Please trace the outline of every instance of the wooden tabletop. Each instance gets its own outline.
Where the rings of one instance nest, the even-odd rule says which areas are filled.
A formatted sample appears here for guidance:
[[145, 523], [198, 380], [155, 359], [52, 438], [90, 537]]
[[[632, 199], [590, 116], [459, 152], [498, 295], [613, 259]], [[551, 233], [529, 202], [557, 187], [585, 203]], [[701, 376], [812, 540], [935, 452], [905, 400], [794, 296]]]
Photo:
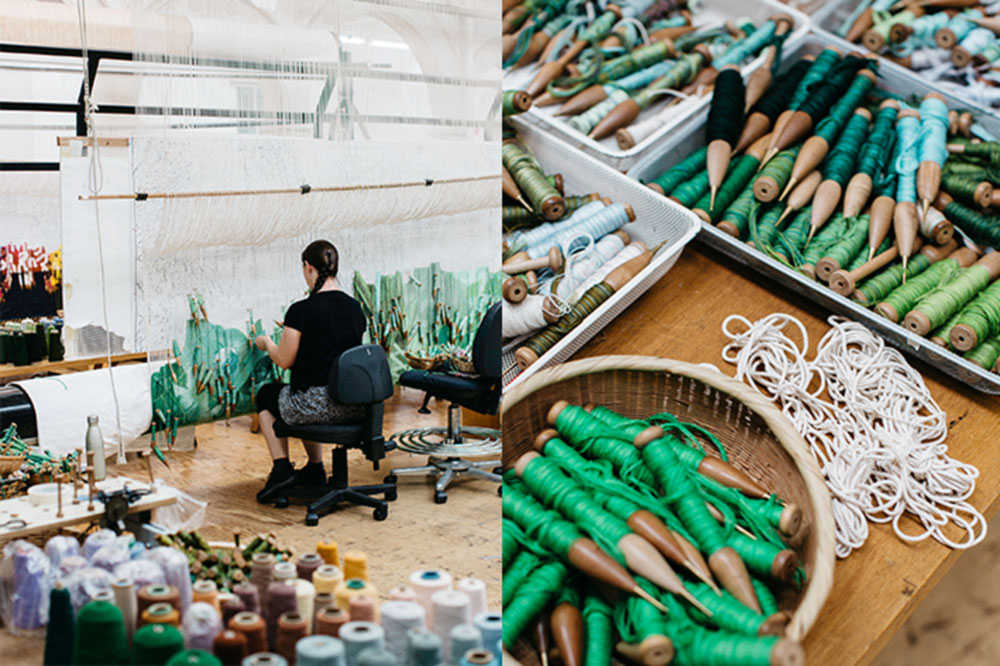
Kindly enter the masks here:
[[[755, 320], [778, 311], [794, 315], [806, 326], [810, 339], [809, 358], [815, 351], [815, 345], [827, 329], [826, 312], [808, 301], [740, 266], [732, 267], [726, 258], [696, 242], [686, 249], [672, 270], [573, 357], [615, 354], [642, 354], [672, 358], [695, 363], [712, 363], [731, 377], [735, 369], [721, 359], [721, 350], [728, 340], [720, 330], [724, 318], [733, 313]], [[899, 540], [888, 525], [872, 525], [866, 545], [836, 565], [833, 588], [817, 622], [804, 642], [809, 666], [868, 664], [961, 554], [930, 540], [911, 546]], [[978, 467], [980, 475], [971, 503], [990, 518], [997, 509], [1000, 495], [1000, 470], [993, 445], [1000, 430], [1000, 398], [975, 392], [940, 372], [908, 357], [913, 366], [920, 370], [934, 398], [950, 418], [949, 455]]]
[[[78, 504], [72, 504], [72, 482], [62, 484], [62, 516], [57, 518], [58, 504], [38, 506], [32, 504], [27, 495], [0, 501], [0, 543], [38, 533], [53, 532], [59, 528], [98, 520], [104, 513], [104, 505], [94, 497], [92, 509], [88, 510], [88, 490], [85, 484], [77, 490]], [[178, 492], [175, 488], [160, 486], [154, 493], [140, 497], [137, 501], [129, 505], [128, 513], [147, 511], [177, 502]], [[149, 483], [135, 480], [125, 477], [110, 477], [96, 484], [98, 491], [112, 492], [122, 489], [126, 484], [130, 490], [149, 489]], [[28, 525], [11, 529], [3, 526], [14, 520], [24, 520]]]
[[[101, 368], [107, 366], [107, 356], [69, 359], [52, 362], [45, 360], [23, 366], [16, 366], [10, 363], [0, 364], [0, 383], [5, 383], [14, 379], [21, 379], [41, 374], [51, 373], [56, 374], [67, 372], [88, 370]], [[111, 360], [112, 366], [124, 363], [145, 361], [147, 357], [147, 352], [125, 353], [112, 355]]]

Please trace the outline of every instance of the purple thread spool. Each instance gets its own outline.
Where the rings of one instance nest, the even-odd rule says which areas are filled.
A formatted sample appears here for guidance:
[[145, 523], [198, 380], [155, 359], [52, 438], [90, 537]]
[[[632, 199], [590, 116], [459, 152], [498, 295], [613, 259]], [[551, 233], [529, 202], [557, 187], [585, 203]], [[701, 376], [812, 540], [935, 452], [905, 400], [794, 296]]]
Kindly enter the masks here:
[[273, 582], [268, 585], [267, 592], [267, 620], [268, 638], [270, 649], [274, 650], [276, 645], [278, 619], [285, 612], [297, 612], [296, 590], [294, 586], [283, 582]]
[[234, 594], [242, 601], [245, 611], [253, 612], [259, 614], [261, 611], [259, 599], [259, 593], [258, 589], [254, 584], [245, 582], [237, 585], [233, 588]]
[[51, 564], [48, 558], [40, 548], [24, 541], [15, 544], [13, 559], [13, 573], [12, 624], [15, 629], [30, 630], [40, 628], [47, 622], [49, 589], [51, 585]]
[[[245, 604], [239, 596], [233, 596], [225, 601], [222, 608], [223, 627], [228, 627], [230, 619], [237, 614], [246, 610]], [[250, 586], [253, 590], [255, 594], [257, 589]]]

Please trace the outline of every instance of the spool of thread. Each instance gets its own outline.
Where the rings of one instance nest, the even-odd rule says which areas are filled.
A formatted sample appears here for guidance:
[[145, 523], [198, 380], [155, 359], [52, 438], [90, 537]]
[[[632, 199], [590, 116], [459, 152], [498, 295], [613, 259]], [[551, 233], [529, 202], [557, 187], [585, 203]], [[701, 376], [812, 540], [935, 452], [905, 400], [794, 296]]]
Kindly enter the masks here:
[[184, 650], [184, 637], [176, 627], [170, 624], [155, 623], [146, 625], [137, 631], [133, 640], [133, 663], [151, 666], [162, 666], [174, 655]]
[[137, 597], [137, 614], [140, 619], [138, 624], [140, 627], [146, 622], [141, 619], [145, 611], [151, 606], [158, 603], [165, 603], [174, 608], [178, 608], [180, 604], [179, 590], [171, 585], [160, 585], [149, 585], [139, 589]]
[[241, 634], [245, 637], [247, 645], [247, 652], [251, 655], [261, 652], [267, 652], [267, 628], [265, 620], [258, 613], [248, 612], [242, 612], [233, 617], [230, 621], [228, 628]]
[[43, 664], [47, 666], [53, 666], [72, 663], [74, 636], [74, 617], [70, 592], [58, 580], [50, 592], [49, 601], [48, 621], [46, 631]]
[[408, 633], [408, 658], [407, 665], [412, 666], [437, 666], [443, 663], [442, 656], [442, 642], [439, 636], [429, 631], [420, 629], [411, 629]]
[[326, 539], [318, 542], [316, 548], [317, 553], [327, 565], [340, 566], [340, 561], [338, 545], [334, 540]]
[[459, 662], [460, 666], [480, 666], [499, 665], [499, 662], [492, 651], [484, 649], [474, 649], [464, 654]]
[[456, 626], [470, 623], [471, 617], [469, 610], [470, 600], [468, 595], [461, 591], [446, 589], [434, 593], [431, 598], [432, 608], [430, 629], [442, 638], [442, 650], [444, 662], [450, 662], [450, 638], [451, 630]]
[[320, 634], [327, 635], [335, 637], [339, 637], [339, 633], [342, 626], [350, 621], [348, 613], [345, 611], [335, 607], [329, 607], [318, 612], [315, 619], [315, 633]]
[[83, 606], [76, 618], [76, 625], [74, 633], [73, 664], [83, 666], [102, 666], [106, 664], [130, 664], [129, 644], [121, 611], [112, 603], [105, 601], [94, 601]]
[[343, 570], [345, 579], [360, 579], [367, 582], [370, 580], [369, 575], [367, 553], [360, 551], [349, 551], [344, 554], [344, 563]]
[[257, 553], [253, 555], [251, 563], [251, 583], [258, 589], [258, 601], [259, 607], [262, 611], [266, 606], [267, 600], [267, 588], [272, 580], [273, 570], [275, 562], [275, 555], [268, 553]]
[[[315, 589], [312, 583], [306, 580], [300, 578], [294, 580], [294, 584], [296, 599], [296, 607], [298, 611], [306, 620], [309, 634], [313, 632], [313, 620], [315, 613], [314, 607], [315, 597]], [[293, 657], [288, 660], [294, 661]]]
[[183, 618], [182, 625], [182, 632], [184, 636], [186, 646], [190, 649], [196, 649], [208, 651], [212, 650], [215, 638], [223, 628], [219, 612], [215, 606], [206, 602], [194, 601]]
[[422, 606], [412, 601], [394, 601], [383, 602], [380, 608], [385, 639], [385, 646], [388, 651], [393, 654], [400, 664], [405, 664], [408, 652], [408, 640], [407, 635], [410, 629], [425, 629], [425, 612]]
[[[232, 594], [222, 605], [222, 621], [223, 626], [228, 626], [230, 619], [239, 613], [248, 610], [240, 597]], [[250, 587], [256, 592], [256, 589], [251, 586]]]
[[134, 585], [131, 579], [124, 579], [120, 578], [114, 582], [112, 587], [115, 605], [119, 608], [122, 613], [127, 635], [130, 641], [137, 627], [138, 615], [137, 599]]
[[486, 584], [482, 580], [475, 578], [463, 578], [458, 580], [456, 585], [456, 589], [468, 595], [470, 600], [469, 609], [470, 615], [473, 617], [487, 610], [486, 601]]
[[314, 598], [314, 617], [320, 613], [320, 611], [326, 608], [330, 608], [335, 607], [335, 601], [332, 593], [319, 593]]
[[288, 666], [288, 661], [276, 653], [266, 652], [252, 654], [244, 659], [241, 666]]
[[482, 632], [483, 643], [486, 647], [493, 645], [502, 638], [502, 615], [498, 613], [486, 612], [475, 616], [472, 623]]
[[203, 650], [193, 649], [187, 649], [176, 654], [167, 661], [166, 666], [222, 666], [222, 662], [215, 656], [211, 653]]
[[300, 556], [296, 564], [296, 568], [299, 578], [308, 581], [312, 581], [313, 574], [324, 562], [318, 553], [306, 553]]
[[295, 657], [295, 644], [308, 633], [308, 625], [306, 617], [297, 612], [286, 612], [278, 619], [275, 643], [277, 653], [290, 662], [294, 663]]
[[83, 556], [90, 562], [97, 551], [104, 547], [114, 543], [117, 535], [111, 529], [101, 529], [86, 537], [83, 547]]
[[390, 600], [397, 601], [405, 601], [416, 602], [416, 594], [412, 587], [408, 586], [398, 586], [389, 590], [388, 595]]
[[260, 613], [259, 593], [258, 589], [253, 583], [243, 582], [234, 586], [233, 591], [236, 596], [242, 601], [245, 611], [256, 613]]
[[321, 565], [314, 573], [312, 579], [313, 584], [317, 593], [325, 593], [334, 594], [338, 586], [344, 579], [341, 569], [337, 566], [328, 564], [329, 565]]
[[272, 569], [272, 582], [288, 582], [294, 580], [298, 575], [296, 566], [293, 563], [285, 561], [276, 563]]
[[140, 618], [140, 626], [144, 626], [148, 624], [168, 624], [172, 626], [179, 626], [180, 622], [180, 613], [176, 608], [168, 603], [154, 603], [142, 612]]
[[379, 625], [371, 622], [352, 622], [345, 623], [340, 629], [339, 638], [344, 642], [346, 666], [356, 666], [358, 655], [367, 648], [384, 649], [384, 631]]
[[224, 666], [238, 666], [248, 654], [247, 639], [243, 633], [230, 629], [226, 629], [218, 634], [215, 639], [213, 645], [213, 652], [217, 658], [221, 661]]
[[358, 655], [357, 662], [357, 666], [397, 666], [397, 660], [394, 655], [383, 649], [367, 648]]
[[58, 535], [50, 538], [45, 544], [44, 551], [48, 557], [53, 568], [58, 568], [63, 559], [68, 557], [81, 555], [81, 550], [79, 541], [74, 537], [62, 535]]
[[378, 620], [375, 599], [366, 595], [358, 595], [350, 598], [349, 603], [349, 615], [352, 621], [356, 621], [377, 622]]
[[451, 657], [449, 663], [453, 665], [459, 664], [462, 658], [468, 651], [483, 648], [481, 631], [471, 624], [464, 624], [453, 627], [450, 633], [450, 644], [449, 648]]
[[343, 642], [333, 637], [322, 635], [304, 637], [296, 645], [296, 666], [346, 666], [345, 659], [345, 652]]
[[432, 610], [431, 597], [435, 592], [452, 588], [452, 577], [447, 571], [428, 569], [413, 572], [410, 576], [409, 581], [416, 594], [416, 600], [424, 609], [427, 615], [427, 623], [430, 627], [433, 613]]
[[373, 597], [377, 597], [377, 592], [372, 585], [361, 579], [346, 579], [339, 584], [334, 592], [336, 607], [346, 611], [350, 610], [350, 599], [355, 596], [362, 595]]
[[278, 620], [284, 613], [297, 611], [295, 587], [285, 582], [273, 581], [268, 585], [267, 594], [268, 599], [266, 616], [269, 648], [273, 651], [276, 646]]
[[[49, 591], [48, 581], [51, 570], [51, 564], [42, 549], [25, 541], [18, 541], [13, 544], [7, 552], [13, 561], [13, 571], [12, 582], [5, 581], [5, 589], [12, 592], [9, 609], [11, 616], [10, 623], [15, 629], [31, 630], [41, 628], [46, 620], [44, 605], [48, 601]], [[12, 583], [13, 589], [6, 587]], [[10, 550], [14, 551], [11, 557]]]
[[152, 549], [146, 554], [146, 558], [156, 562], [161, 566], [164, 572], [166, 583], [176, 589], [179, 596], [179, 605], [174, 604], [182, 614], [187, 610], [192, 598], [192, 586], [189, 565], [186, 554], [174, 548], [165, 546]]
[[218, 615], [222, 612], [218, 599], [218, 590], [216, 584], [210, 580], [200, 580], [193, 583], [192, 594], [192, 603], [204, 603], [214, 607]]
[[166, 662], [166, 666], [222, 666], [222, 662], [215, 656], [211, 653], [203, 650], [193, 649], [187, 649], [175, 654]]

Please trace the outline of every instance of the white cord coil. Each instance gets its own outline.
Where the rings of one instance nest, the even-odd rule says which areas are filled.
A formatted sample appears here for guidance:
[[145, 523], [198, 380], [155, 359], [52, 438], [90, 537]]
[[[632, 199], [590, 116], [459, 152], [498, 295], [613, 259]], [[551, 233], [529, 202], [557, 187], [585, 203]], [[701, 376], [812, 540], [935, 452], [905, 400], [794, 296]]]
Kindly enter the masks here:
[[[899, 538], [912, 544], [930, 537], [951, 548], [968, 548], [981, 542], [986, 534], [986, 519], [967, 501], [974, 490], [978, 469], [946, 456], [947, 417], [932, 397], [919, 372], [912, 368], [898, 351], [886, 347], [885, 342], [862, 325], [839, 317], [829, 317], [831, 328], [819, 342], [814, 360], [807, 360], [808, 338], [804, 325], [792, 315], [776, 313], [754, 322], [736, 314], [726, 318], [721, 329], [730, 340], [721, 353], [724, 360], [737, 366], [735, 376], [777, 403], [816, 455], [831, 493], [836, 527], [836, 555], [845, 557], [865, 543], [869, 530], [867, 522], [890, 523]], [[923, 529], [916, 535], [904, 529], [904, 515], [916, 520]], [[944, 532], [950, 522], [965, 534], [955, 541]], [[797, 328], [803, 342], [800, 348], [783, 330]]]

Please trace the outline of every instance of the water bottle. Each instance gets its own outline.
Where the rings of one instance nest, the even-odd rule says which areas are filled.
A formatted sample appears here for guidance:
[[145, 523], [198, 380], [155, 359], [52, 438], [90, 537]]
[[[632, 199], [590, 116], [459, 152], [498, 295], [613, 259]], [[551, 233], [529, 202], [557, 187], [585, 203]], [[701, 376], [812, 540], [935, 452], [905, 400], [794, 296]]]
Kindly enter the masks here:
[[91, 414], [88, 418], [88, 427], [86, 435], [86, 452], [93, 452], [94, 470], [94, 477], [96, 481], [100, 481], [106, 478], [105, 451], [103, 438], [99, 426], [99, 417]]

